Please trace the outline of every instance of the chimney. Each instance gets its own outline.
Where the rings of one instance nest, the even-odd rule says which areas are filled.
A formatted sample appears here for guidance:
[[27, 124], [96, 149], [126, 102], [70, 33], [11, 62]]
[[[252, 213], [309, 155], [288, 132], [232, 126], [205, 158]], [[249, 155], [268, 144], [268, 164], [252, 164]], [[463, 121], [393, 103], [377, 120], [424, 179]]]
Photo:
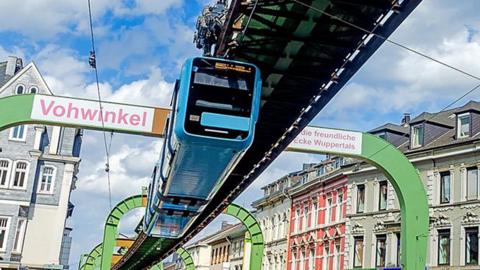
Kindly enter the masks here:
[[401, 121], [402, 126], [408, 126], [410, 122], [411, 118], [411, 117], [410, 113], [404, 113], [403, 117]]
[[23, 68], [23, 66], [22, 59], [14, 56], [9, 56], [7, 61], [6, 72], [5, 70], [5, 75], [12, 77], [16, 74], [16, 72], [22, 68]]

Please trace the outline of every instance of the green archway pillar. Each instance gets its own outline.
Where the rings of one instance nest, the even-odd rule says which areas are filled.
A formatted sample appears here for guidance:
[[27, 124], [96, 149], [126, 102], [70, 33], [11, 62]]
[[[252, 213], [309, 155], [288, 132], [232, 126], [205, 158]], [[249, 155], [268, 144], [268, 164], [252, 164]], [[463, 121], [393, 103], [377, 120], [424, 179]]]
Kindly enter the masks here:
[[426, 262], [429, 222], [429, 212], [427, 196], [423, 183], [416, 169], [402, 152], [386, 141], [369, 133], [365, 133], [308, 126], [302, 132], [289, 147], [288, 151], [327, 154], [337, 154], [343, 156], [347, 156], [363, 160], [379, 168], [388, 179], [394, 188], [400, 204], [401, 216], [401, 261], [402, 269], [409, 270], [424, 270]]
[[85, 254], [81, 255], [81, 256], [78, 269], [81, 270], [93, 270], [95, 269], [96, 261], [101, 255], [102, 251], [102, 244], [98, 244], [89, 254]]
[[245, 226], [247, 230], [245, 239], [246, 243], [250, 248], [250, 253], [249, 250], [245, 248], [244, 257], [244, 270], [254, 270], [261, 269], [262, 265], [263, 252], [264, 248], [264, 243], [261, 228], [254, 216], [248, 211], [242, 207], [235, 204], [231, 204], [224, 210], [224, 214], [232, 216], [238, 219]]
[[116, 245], [116, 241], [118, 233], [118, 225], [121, 219], [125, 214], [134, 209], [144, 207], [144, 201], [147, 195], [136, 195], [127, 198], [116, 205], [111, 211], [106, 221], [104, 229], [104, 235], [102, 245], [100, 270], [107, 270], [111, 269], [113, 252]]

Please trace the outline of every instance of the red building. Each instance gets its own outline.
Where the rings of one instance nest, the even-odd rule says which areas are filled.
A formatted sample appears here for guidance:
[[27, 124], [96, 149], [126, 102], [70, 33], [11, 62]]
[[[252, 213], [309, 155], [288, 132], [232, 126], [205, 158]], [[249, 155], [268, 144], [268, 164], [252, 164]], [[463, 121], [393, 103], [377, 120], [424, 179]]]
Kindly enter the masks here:
[[305, 170], [302, 178], [303, 184], [292, 188], [289, 192], [292, 199], [287, 259], [287, 270], [344, 270], [345, 232], [347, 189], [347, 178], [340, 168], [343, 162], [343, 158], [333, 158], [311, 167]]

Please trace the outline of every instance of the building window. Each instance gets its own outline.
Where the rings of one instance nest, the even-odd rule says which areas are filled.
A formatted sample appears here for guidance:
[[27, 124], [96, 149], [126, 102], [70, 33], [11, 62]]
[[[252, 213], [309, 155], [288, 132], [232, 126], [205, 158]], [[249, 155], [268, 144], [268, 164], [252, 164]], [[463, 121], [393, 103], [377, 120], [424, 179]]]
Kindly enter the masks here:
[[332, 217], [332, 198], [327, 198], [326, 212], [325, 215], [325, 224], [329, 224], [331, 221], [332, 219], [331, 215]]
[[21, 253], [22, 251], [24, 238], [25, 232], [26, 223], [26, 219], [18, 219], [17, 228], [16, 227], [15, 238], [13, 248], [13, 252]]
[[306, 183], [308, 180], [308, 174], [304, 174], [301, 179], [302, 179], [302, 184]]
[[308, 206], [305, 206], [304, 209], [303, 224], [303, 228], [306, 229], [309, 227], [308, 220], [309, 209]]
[[296, 262], [297, 254], [295, 253], [292, 254], [291, 265], [291, 270], [296, 270]]
[[0, 187], [4, 187], [4, 188], [8, 187], [8, 180], [10, 176], [10, 170], [11, 162], [8, 160], [3, 159], [1, 160], [0, 161]]
[[319, 167], [316, 172], [316, 175], [319, 176], [323, 175], [325, 173], [325, 169], [323, 165]]
[[314, 270], [315, 268], [315, 249], [313, 248], [311, 248], [309, 252], [309, 256], [308, 269], [310, 270]]
[[24, 141], [26, 140], [27, 126], [25, 125], [19, 125], [21, 126], [16, 126], [10, 129], [10, 133], [9, 138], [10, 140], [19, 141]]
[[36, 94], [38, 92], [38, 88], [36, 86], [32, 86], [31, 88], [30, 86], [30, 93], [32, 94]]
[[334, 159], [334, 165], [333, 163], [334, 168], [340, 168], [341, 166], [342, 164], [343, 166], [343, 158], [339, 157], [339, 158]]
[[478, 263], [478, 227], [473, 227], [475, 228], [466, 228], [465, 231], [465, 253], [466, 251], [465, 258], [465, 264], [470, 265], [477, 265]]
[[341, 261], [341, 256], [340, 252], [341, 252], [340, 246], [340, 242], [336, 242], [335, 245], [334, 255], [334, 259], [333, 263], [334, 263], [333, 269], [340, 269]]
[[324, 252], [323, 269], [327, 269], [326, 270], [330, 269], [330, 253], [330, 249], [329, 242], [325, 242], [324, 245]]
[[365, 196], [365, 185], [358, 185], [357, 188], [357, 207], [356, 212], [358, 213], [362, 213], [364, 212]]
[[24, 94], [25, 92], [25, 86], [21, 84], [17, 85], [15, 93], [18, 94]]
[[421, 147], [423, 144], [424, 132], [424, 128], [422, 124], [421, 125], [413, 126], [412, 131], [412, 142], [411, 144], [412, 148]]
[[438, 265], [449, 265], [450, 263], [450, 231], [451, 230], [448, 229], [444, 230], [439, 230], [438, 233]]
[[470, 130], [471, 128], [471, 118], [469, 113], [464, 114], [458, 115], [457, 119], [457, 138], [465, 138], [470, 136], [471, 134]]
[[313, 213], [312, 222], [311, 220], [312, 227], [316, 227], [316, 226], [318, 223], [318, 205], [315, 201], [312, 205], [312, 215]]
[[477, 199], [478, 195], [478, 170], [476, 167], [472, 167], [467, 169], [467, 200], [472, 200]]
[[387, 208], [388, 189], [388, 183], [387, 181], [383, 181], [379, 183], [379, 205], [378, 203], [379, 210], [386, 210]]
[[363, 267], [363, 258], [364, 248], [363, 246], [364, 242], [363, 237], [355, 237], [354, 240], [354, 250], [353, 267]]
[[42, 193], [52, 193], [53, 191], [53, 186], [55, 179], [55, 174], [56, 170], [55, 167], [51, 166], [44, 166], [42, 170], [40, 179], [39, 192]]
[[443, 172], [441, 173], [440, 174], [440, 202], [441, 204], [450, 203], [451, 191], [450, 172]]
[[8, 237], [8, 232], [9, 218], [4, 217], [0, 217], [0, 251], [5, 251]]
[[343, 218], [343, 193], [338, 193], [337, 196], [336, 216], [336, 220], [339, 221]]
[[27, 177], [28, 173], [28, 163], [23, 161], [17, 161], [15, 164], [15, 170], [12, 183], [12, 188], [24, 189], [26, 186]]
[[301, 230], [301, 224], [300, 213], [300, 209], [297, 209], [296, 212], [296, 219], [294, 231], [297, 232]]
[[301, 251], [300, 260], [300, 265], [299, 269], [302, 270], [306, 269], [305, 268], [305, 250], [303, 250]]
[[400, 266], [401, 258], [401, 234], [399, 233], [395, 233], [396, 239], [396, 246], [397, 250], [396, 261], [396, 266]]
[[385, 266], [386, 258], [386, 236], [384, 235], [379, 235], [375, 238], [377, 239], [376, 244], [376, 267], [383, 267]]

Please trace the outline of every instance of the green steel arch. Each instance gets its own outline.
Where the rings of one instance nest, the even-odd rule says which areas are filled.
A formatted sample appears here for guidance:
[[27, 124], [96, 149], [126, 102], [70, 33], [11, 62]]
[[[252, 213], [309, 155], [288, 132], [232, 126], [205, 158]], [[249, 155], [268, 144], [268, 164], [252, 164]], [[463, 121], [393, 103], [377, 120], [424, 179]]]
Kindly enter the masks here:
[[[250, 258], [247, 259], [248, 268], [243, 268], [251, 270], [261, 269], [262, 263], [263, 254], [264, 246], [264, 241], [262, 231], [260, 226], [255, 217], [248, 211], [244, 208], [238, 205], [232, 203], [225, 209], [223, 213], [232, 216], [236, 218], [247, 228], [247, 232], [245, 238], [246, 243], [251, 243], [251, 247]], [[248, 256], [248, 254], [244, 252], [244, 256]]]
[[145, 206], [144, 202], [147, 198], [146, 195], [135, 195], [125, 199], [116, 205], [111, 211], [106, 221], [104, 229], [104, 235], [102, 244], [100, 269], [107, 270], [111, 268], [112, 262], [113, 251], [115, 247], [116, 243], [116, 239], [118, 234], [118, 225], [121, 219], [125, 214], [134, 209], [140, 208]]
[[401, 218], [401, 261], [402, 269], [411, 270], [423, 270], [426, 265], [427, 247], [429, 227], [429, 211], [426, 192], [422, 181], [416, 169], [406, 156], [394, 146], [388, 142], [372, 134], [342, 130], [308, 126], [302, 132], [287, 149], [287, 151], [321, 154], [337, 154], [343, 156], [347, 156], [363, 160], [375, 166], [382, 171], [394, 188], [400, 204]]
[[181, 257], [185, 267], [185, 270], [195, 270], [193, 259], [188, 251], [186, 250], [182, 247], [178, 248], [180, 249], [177, 249], [176, 253]]
[[102, 250], [102, 244], [98, 244], [89, 254], [86, 254], [82, 255], [80, 260], [78, 269], [81, 270], [94, 270], [95, 266], [95, 261], [101, 256]]
[[[179, 255], [182, 260], [184, 264], [184, 269], [187, 270], [195, 270], [195, 268], [193, 260], [191, 256], [188, 252], [188, 251], [181, 247], [182, 248], [177, 249], [176, 253]], [[163, 262], [160, 262], [149, 269], [151, 270], [163, 270]]]

